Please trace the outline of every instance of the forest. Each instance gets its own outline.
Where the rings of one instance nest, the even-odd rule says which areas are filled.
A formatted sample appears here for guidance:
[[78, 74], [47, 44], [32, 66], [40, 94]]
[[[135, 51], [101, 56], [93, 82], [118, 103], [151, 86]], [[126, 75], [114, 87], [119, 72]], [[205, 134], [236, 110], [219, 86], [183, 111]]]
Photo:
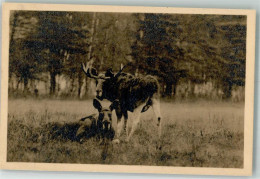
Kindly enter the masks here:
[[157, 77], [160, 84], [162, 97], [186, 99], [197, 98], [204, 98], [216, 100], [231, 99], [238, 101], [244, 100], [246, 53], [246, 16], [224, 15], [166, 14], [142, 13], [69, 12], [46, 11], [12, 11], [10, 17], [9, 76], [9, 96], [20, 97], [28, 96], [60, 98], [76, 98], [83, 99], [92, 96], [94, 83], [92, 79], [87, 78], [80, 65], [94, 59], [94, 67], [100, 72], [104, 71], [110, 68], [115, 72], [119, 71], [121, 64], [128, 66], [123, 71], [137, 75], [153, 75]]

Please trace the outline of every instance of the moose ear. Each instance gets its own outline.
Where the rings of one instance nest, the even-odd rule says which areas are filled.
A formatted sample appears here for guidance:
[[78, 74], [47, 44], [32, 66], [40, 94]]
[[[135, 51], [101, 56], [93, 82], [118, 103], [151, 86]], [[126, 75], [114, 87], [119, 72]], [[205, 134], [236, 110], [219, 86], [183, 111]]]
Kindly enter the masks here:
[[108, 77], [114, 77], [114, 75], [112, 69], [113, 68], [110, 68], [106, 71], [105, 76]]
[[102, 107], [100, 103], [97, 99], [94, 99], [93, 102], [93, 106], [100, 112], [102, 109]]
[[94, 68], [89, 68], [91, 69], [87, 69], [86, 74], [87, 76], [91, 78], [93, 76], [98, 76], [98, 73], [96, 69]]
[[92, 69], [88, 69], [88, 75], [91, 77], [90, 73], [91, 74], [95, 76], [98, 76], [98, 73], [96, 69], [94, 68], [90, 68]]
[[97, 70], [96, 69], [92, 67], [92, 62], [89, 62], [85, 65], [84, 63], [80, 64], [82, 65], [82, 68], [86, 75], [91, 78], [96, 78], [94, 77], [98, 76]]
[[119, 104], [119, 100], [114, 100], [116, 101], [113, 101], [111, 105], [109, 107], [110, 111], [112, 111], [117, 108], [118, 108]]

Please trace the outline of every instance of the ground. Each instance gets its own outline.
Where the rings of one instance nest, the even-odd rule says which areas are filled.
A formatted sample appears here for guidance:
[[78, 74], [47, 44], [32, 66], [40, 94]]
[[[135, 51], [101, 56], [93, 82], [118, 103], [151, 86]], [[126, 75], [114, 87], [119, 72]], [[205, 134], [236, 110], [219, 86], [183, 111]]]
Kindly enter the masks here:
[[[92, 105], [92, 101], [44, 100], [22, 99], [10, 99], [8, 108], [8, 149], [7, 160], [10, 162], [33, 162], [56, 163], [107, 164], [142, 165], [171, 166], [217, 167], [232, 168], [243, 168], [244, 128], [244, 103], [218, 102], [196, 101], [198, 102], [161, 102], [162, 124], [161, 150], [156, 148], [158, 141], [156, 120], [151, 109], [141, 115], [141, 120], [132, 138], [128, 143], [122, 142], [118, 144], [109, 143], [106, 153], [106, 159], [101, 157], [104, 150], [104, 145], [94, 138], [89, 139], [81, 143], [68, 139], [54, 138], [50, 124], [58, 123], [61, 125], [76, 122], [81, 118], [96, 112]], [[113, 122], [115, 125], [115, 114], [113, 114]], [[131, 126], [131, 115], [130, 113], [129, 126]]]

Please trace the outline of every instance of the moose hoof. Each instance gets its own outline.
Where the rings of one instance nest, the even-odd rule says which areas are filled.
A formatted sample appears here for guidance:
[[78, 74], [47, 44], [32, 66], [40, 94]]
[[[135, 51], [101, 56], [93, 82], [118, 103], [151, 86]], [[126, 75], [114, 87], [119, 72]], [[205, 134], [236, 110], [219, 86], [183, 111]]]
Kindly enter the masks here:
[[79, 142], [81, 144], [83, 144], [84, 140], [83, 142], [83, 139], [80, 139]]
[[104, 145], [105, 144], [104, 140], [100, 141], [99, 140], [99, 145]]
[[114, 144], [119, 144], [120, 142], [120, 140], [119, 139], [115, 139], [111, 142]]

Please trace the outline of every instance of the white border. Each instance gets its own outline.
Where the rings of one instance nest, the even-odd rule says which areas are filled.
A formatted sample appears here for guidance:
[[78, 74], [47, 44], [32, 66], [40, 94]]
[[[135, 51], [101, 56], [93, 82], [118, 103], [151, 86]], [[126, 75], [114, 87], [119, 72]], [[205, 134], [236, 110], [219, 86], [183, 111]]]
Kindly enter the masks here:
[[[254, 90], [254, 74], [255, 52], [255, 20], [256, 14], [255, 10], [222, 9], [210, 9], [188, 8], [147, 7], [123, 6], [102, 6], [74, 5], [68, 4], [64, 5], [50, 4], [32, 4], [4, 3], [3, 6], [2, 33], [2, 57], [1, 80], [1, 115], [0, 132], [1, 136], [0, 157], [0, 167], [3, 169], [26, 170], [36, 170], [59, 171], [77, 171], [100, 172], [112, 172], [135, 173], [150, 173], [173, 174], [189, 174], [212, 175], [252, 175], [252, 158], [253, 136], [253, 124]], [[134, 13], [164, 13], [187, 14], [212, 14], [235, 15], [247, 15], [247, 32], [246, 75], [245, 98], [246, 96], [245, 105], [244, 138], [244, 168], [240, 169], [226, 168], [213, 168], [191, 167], [140, 166], [118, 165], [78, 164], [62, 164], [32, 163], [10, 162], [6, 162], [7, 146], [7, 128], [8, 84], [8, 75], [9, 37], [9, 18], [10, 10], [28, 10], [51, 11], [71, 11], [94, 12], [125, 12]]]

